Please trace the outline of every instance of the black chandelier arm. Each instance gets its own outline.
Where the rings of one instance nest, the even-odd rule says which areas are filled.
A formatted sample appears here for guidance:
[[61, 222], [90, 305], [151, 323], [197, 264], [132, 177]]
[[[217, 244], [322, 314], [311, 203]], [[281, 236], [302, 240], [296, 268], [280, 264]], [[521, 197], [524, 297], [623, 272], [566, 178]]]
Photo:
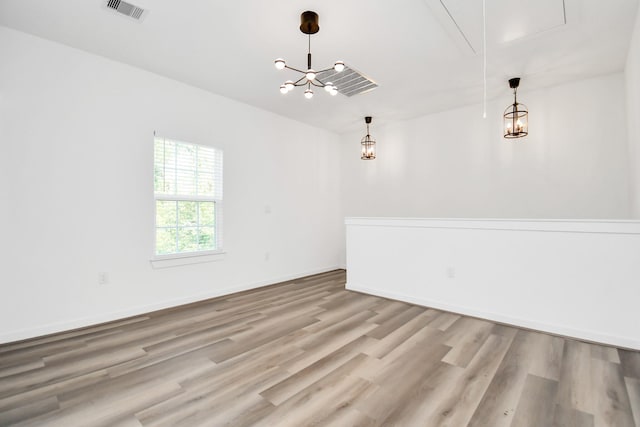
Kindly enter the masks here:
[[306, 84], [306, 82], [302, 82], [307, 79], [305, 78], [307, 77], [303, 76], [295, 82], [294, 81], [294, 86], [296, 87], [305, 86]]
[[[284, 68], [288, 69], [304, 74], [306, 74], [306, 71], [301, 70], [294, 67], [288, 66], [290, 65], [285, 64]], [[334, 69], [334, 67], [328, 67], [330, 68], [323, 69], [319, 71], [316, 71], [316, 74], [321, 74], [319, 73], [327, 72]]]
[[334, 67], [333, 66], [319, 71], [317, 71], [317, 73], [321, 73], [326, 72], [332, 70], [334, 70]]
[[317, 78], [313, 80], [315, 81], [310, 81], [311, 84], [317, 87], [323, 88], [327, 85], [321, 81]]
[[285, 68], [288, 69], [305, 74], [306, 72], [290, 66], [289, 65], [285, 65]]

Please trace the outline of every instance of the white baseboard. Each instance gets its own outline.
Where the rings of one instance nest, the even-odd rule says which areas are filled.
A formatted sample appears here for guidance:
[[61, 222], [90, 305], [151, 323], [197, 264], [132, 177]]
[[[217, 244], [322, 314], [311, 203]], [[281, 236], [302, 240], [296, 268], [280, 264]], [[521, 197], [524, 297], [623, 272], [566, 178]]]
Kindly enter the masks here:
[[272, 278], [260, 281], [217, 290], [210, 292], [141, 306], [137, 306], [117, 311], [78, 319], [68, 320], [0, 334], [0, 344], [8, 343], [81, 328], [141, 315], [155, 311], [200, 301], [279, 283], [303, 277], [327, 272], [342, 268], [336, 265], [329, 267], [311, 270]]
[[349, 290], [382, 297], [445, 311], [493, 321], [501, 323], [567, 337], [575, 338], [581, 340], [636, 350], [640, 350], [640, 342], [628, 338], [608, 335], [592, 331], [575, 329], [566, 327], [559, 325], [548, 324], [532, 320], [502, 315], [497, 313], [488, 312], [466, 307], [420, 298], [410, 296], [366, 287], [359, 284], [348, 282], [345, 287]]

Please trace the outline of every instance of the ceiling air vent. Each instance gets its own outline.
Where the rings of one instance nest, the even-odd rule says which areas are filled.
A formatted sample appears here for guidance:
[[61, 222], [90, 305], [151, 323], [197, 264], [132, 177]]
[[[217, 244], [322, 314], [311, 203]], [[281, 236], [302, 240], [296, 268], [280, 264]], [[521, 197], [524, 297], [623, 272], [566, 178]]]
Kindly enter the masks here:
[[373, 90], [379, 86], [374, 82], [357, 71], [345, 65], [345, 69], [341, 72], [337, 72], [333, 69], [318, 73], [318, 78], [325, 83], [331, 82], [338, 90], [338, 92], [349, 97]]
[[134, 19], [139, 20], [141, 19], [145, 11], [145, 10], [137, 6], [127, 2], [119, 0], [108, 0], [107, 4], [107, 8], [111, 9], [119, 13]]

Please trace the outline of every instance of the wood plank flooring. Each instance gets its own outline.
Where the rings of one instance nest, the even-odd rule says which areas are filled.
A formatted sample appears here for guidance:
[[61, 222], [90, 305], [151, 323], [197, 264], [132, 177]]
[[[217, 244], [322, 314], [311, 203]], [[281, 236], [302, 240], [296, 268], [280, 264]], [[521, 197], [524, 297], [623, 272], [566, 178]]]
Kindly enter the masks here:
[[341, 270], [75, 331], [0, 346], [0, 425], [30, 426], [326, 426], [533, 426], [537, 427], [592, 426], [640, 426], [640, 353], [581, 342], [344, 290], [345, 273]]

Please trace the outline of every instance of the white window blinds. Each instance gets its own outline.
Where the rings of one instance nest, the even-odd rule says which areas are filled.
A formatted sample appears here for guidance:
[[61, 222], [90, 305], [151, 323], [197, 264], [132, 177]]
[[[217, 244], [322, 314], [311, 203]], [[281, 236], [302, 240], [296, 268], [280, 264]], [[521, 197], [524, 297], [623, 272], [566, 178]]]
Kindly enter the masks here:
[[162, 138], [155, 138], [155, 145], [154, 167], [155, 171], [155, 194], [207, 198], [213, 200], [222, 200], [223, 156], [222, 150], [211, 147], [175, 141]]

